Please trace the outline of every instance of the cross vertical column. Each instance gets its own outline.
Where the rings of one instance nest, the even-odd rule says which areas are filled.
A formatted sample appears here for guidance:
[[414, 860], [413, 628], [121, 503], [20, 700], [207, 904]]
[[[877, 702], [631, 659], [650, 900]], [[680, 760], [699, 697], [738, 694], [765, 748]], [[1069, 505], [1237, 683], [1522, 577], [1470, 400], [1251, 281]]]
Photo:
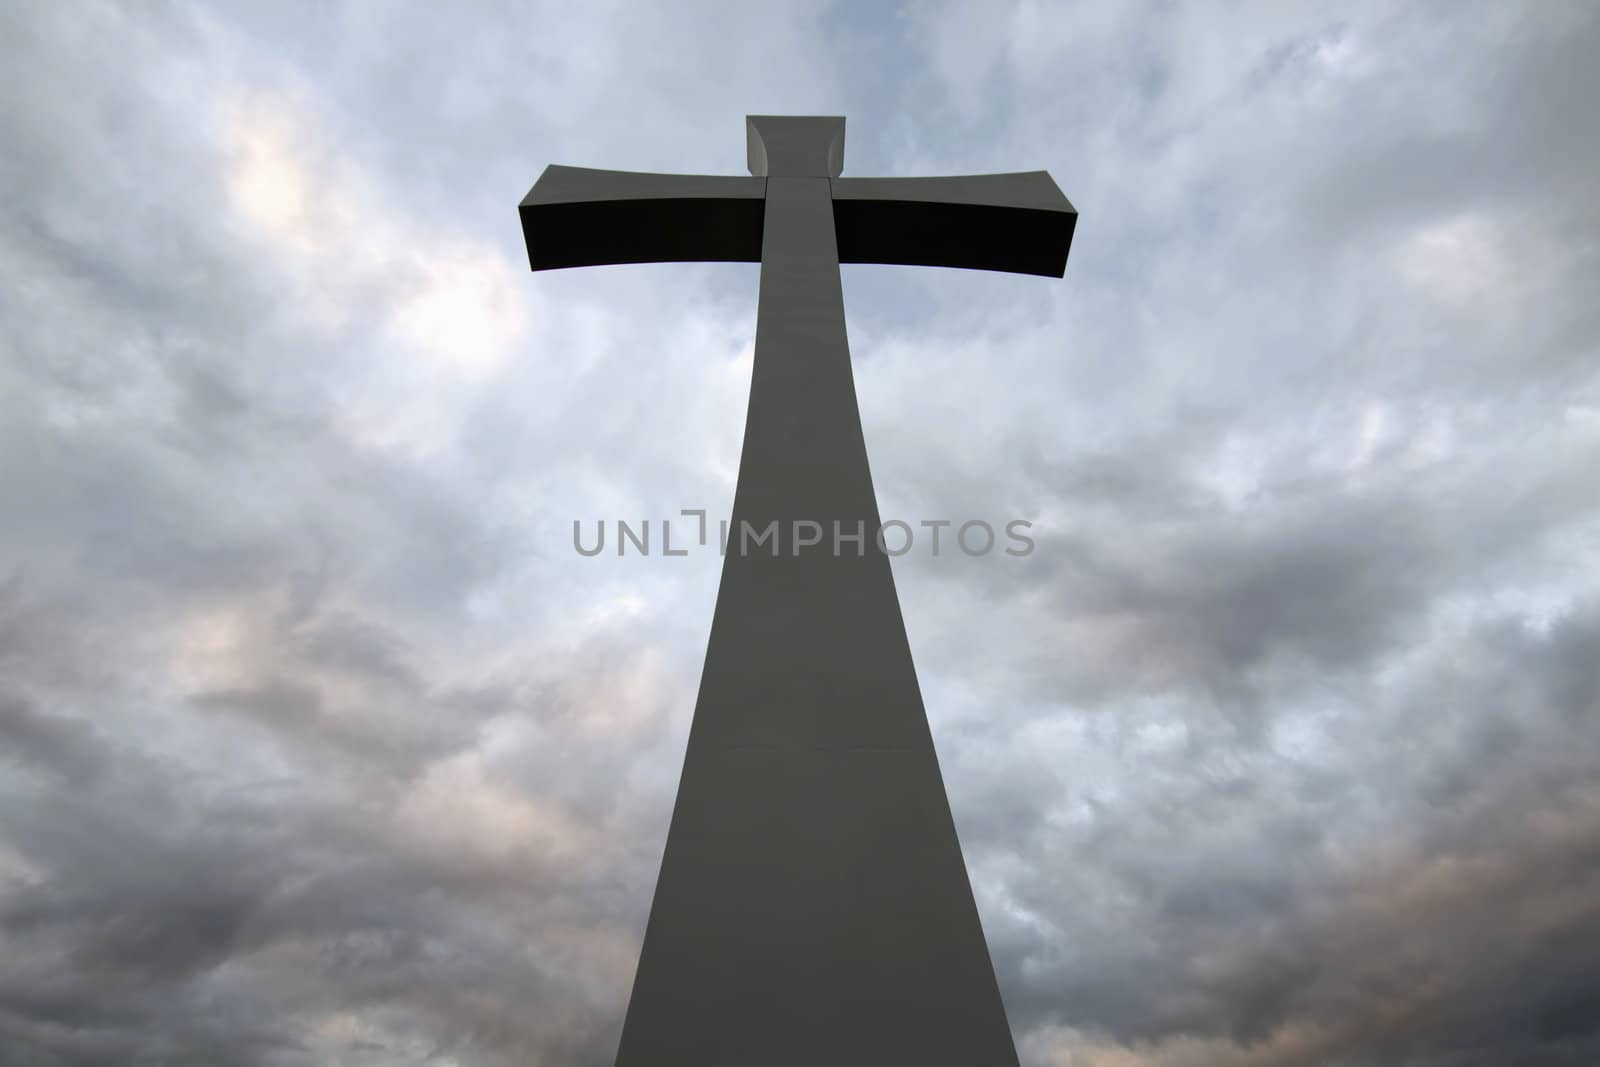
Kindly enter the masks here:
[[[887, 557], [875, 547], [878, 519], [846, 338], [831, 179], [842, 156], [842, 120], [766, 120], [760, 160], [752, 144], [752, 170], [767, 176], [760, 295], [750, 402], [728, 546], [684, 769], [617, 1060], [618, 1067], [801, 1065], [1013, 1065], [1017, 1062], [938, 768]], [[795, 551], [795, 520], [821, 524], [822, 542]], [[777, 549], [744, 541], [744, 528], [762, 533], [776, 520]], [[834, 522], [843, 534], [864, 536], [834, 549]]]

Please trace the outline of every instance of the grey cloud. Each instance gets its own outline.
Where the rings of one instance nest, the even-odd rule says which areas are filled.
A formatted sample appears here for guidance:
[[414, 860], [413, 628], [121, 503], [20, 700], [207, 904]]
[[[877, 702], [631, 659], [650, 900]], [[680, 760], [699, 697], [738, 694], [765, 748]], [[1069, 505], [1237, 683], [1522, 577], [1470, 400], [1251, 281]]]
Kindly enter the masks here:
[[[1187, 1063], [1180, 1038], [1210, 1039], [1210, 1063], [1321, 1062], [1341, 1049], [1355, 1063], [1424, 1055], [1449, 1063], [1493, 1063], [1526, 1055], [1577, 1063], [1595, 1047], [1579, 1006], [1592, 1000], [1592, 958], [1599, 914], [1591, 903], [1600, 825], [1585, 780], [1598, 748], [1588, 648], [1596, 618], [1592, 608], [1540, 638], [1486, 624], [1474, 635], [1476, 662], [1445, 660], [1402, 699], [1389, 729], [1368, 740], [1363, 773], [1346, 776], [1333, 797], [1278, 795], [1271, 810], [1251, 801], [1226, 807], [1228, 832], [1215, 831], [1216, 806], [1161, 795], [1182, 785], [1156, 786], [1142, 810], [1126, 805], [1118, 824], [1069, 844], [1043, 828], [1028, 843], [1042, 861], [1022, 897], [1041, 910], [1059, 898], [1064, 922], [1054, 963], [1023, 978], [1027, 938], [1006, 939], [1003, 972], [1013, 999], [1073, 1025], [1109, 1028], [1118, 1038], [1148, 1049], [1152, 1063]], [[1161, 947], [1132, 929], [1095, 930], [1091, 901], [1108, 874], [1120, 895], [1149, 900], [1138, 909]], [[1373, 787], [1401, 816], [1385, 822], [1378, 848], [1350, 853], [1350, 818]], [[1519, 704], [1504, 699], [1527, 678], [1562, 677], [1577, 671], [1585, 686], [1559, 685]], [[1325, 1031], [1313, 1050], [1276, 1055], [1265, 1052], [1306, 1023]], [[1442, 798], [1435, 783], [1469, 777], [1471, 790]], [[1502, 717], [1540, 725], [1536, 733], [1506, 734]], [[1268, 782], [1284, 773], [1282, 764], [1256, 772]], [[1462, 741], [1457, 723], [1474, 723]]]
[[22, 697], [14, 694], [0, 694], [0, 735], [5, 738], [7, 752], [11, 759], [31, 769], [41, 769], [75, 783], [86, 782], [104, 770], [106, 761], [101, 744], [88, 727], [58, 717], [42, 714]]
[[[851, 117], [851, 174], [1049, 168], [1085, 214], [1066, 281], [855, 267], [845, 277], [867, 438], [885, 516], [1040, 520], [1028, 560], [903, 557], [895, 568], [940, 755], [1013, 1024], [1029, 1065], [1585, 1064], [1594, 1060], [1597, 697], [1594, 546], [1595, 352], [1591, 14], [1498, 6], [1244, 5], [1219, 16], [1151, 6], [1061, 8], [973, 3], [907, 8], [507, 8], [472, 19], [427, 8], [11, 9], [3, 18], [0, 273], [0, 1060], [45, 1064], [605, 1063], [617, 1034], [672, 799], [714, 596], [717, 559], [574, 559], [570, 519], [656, 518], [731, 501], [756, 274], [736, 265], [524, 275], [511, 206], [547, 163], [738, 173], [745, 111], [840, 111]], [[274, 233], [235, 202], [239, 143], [264, 116], [286, 124], [279, 164], [312, 183], [310, 217], [336, 232], [339, 208], [361, 212], [369, 243]], [[501, 362], [473, 376], [450, 361], [507, 300], [525, 315]], [[363, 421], [393, 420], [418, 448], [362, 437]], [[505, 267], [516, 286], [432, 290]], [[395, 325], [417, 308], [447, 324], [417, 339]], [[478, 259], [445, 276], [427, 269], [465, 247]]]

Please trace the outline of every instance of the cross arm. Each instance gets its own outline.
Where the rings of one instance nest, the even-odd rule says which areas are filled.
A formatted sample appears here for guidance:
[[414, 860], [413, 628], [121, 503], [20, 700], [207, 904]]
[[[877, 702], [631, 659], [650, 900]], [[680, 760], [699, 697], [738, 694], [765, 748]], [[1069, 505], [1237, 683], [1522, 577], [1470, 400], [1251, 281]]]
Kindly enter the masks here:
[[757, 177], [681, 175], [616, 171], [550, 165], [518, 207], [532, 270], [595, 265], [675, 261], [729, 261], [760, 262], [766, 179]]
[[1019, 173], [927, 178], [833, 178], [832, 185], [836, 235], [841, 262], [959, 267], [1063, 277], [1078, 213], [1045, 170]]

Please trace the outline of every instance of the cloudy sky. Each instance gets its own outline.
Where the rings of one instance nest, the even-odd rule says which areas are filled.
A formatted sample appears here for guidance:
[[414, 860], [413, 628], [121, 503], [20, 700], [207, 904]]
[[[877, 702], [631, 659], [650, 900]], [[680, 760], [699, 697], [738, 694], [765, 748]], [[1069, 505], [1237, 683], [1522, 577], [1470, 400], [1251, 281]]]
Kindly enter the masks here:
[[843, 272], [863, 420], [885, 517], [1033, 521], [1037, 550], [1025, 559], [911, 552], [894, 567], [939, 754], [1017, 1045], [1028, 1067], [1472, 1067], [1600, 1063], [1600, 170], [1600, 9], [1586, 3], [1222, 3], [638, 4], [54, 4], [13, 0], [0, 15], [0, 1063], [23, 1065], [607, 1065], [614, 1054], [683, 754], [716, 588], [718, 557], [577, 557], [571, 522], [730, 510], [750, 370], [757, 274], [752, 265], [650, 265], [530, 274], [514, 208], [545, 164], [742, 174], [746, 112], [848, 115], [847, 175], [1048, 170], [1082, 213], [1066, 280], [862, 265]]

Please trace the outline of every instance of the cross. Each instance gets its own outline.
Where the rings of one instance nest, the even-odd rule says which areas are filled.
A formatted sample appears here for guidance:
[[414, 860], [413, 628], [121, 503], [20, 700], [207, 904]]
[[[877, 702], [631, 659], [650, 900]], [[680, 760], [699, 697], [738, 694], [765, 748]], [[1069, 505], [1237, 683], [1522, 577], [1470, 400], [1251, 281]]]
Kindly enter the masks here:
[[[844, 178], [844, 118], [751, 116], [747, 118], [749, 177], [654, 174], [549, 166], [519, 207], [532, 269], [669, 261], [740, 261], [761, 263], [751, 391], [728, 543], [685, 761], [616, 1060], [618, 1067], [747, 1067], [914, 1064], [920, 1067], [1016, 1065], [1017, 1058], [945, 793], [887, 556], [875, 539], [880, 523], [855, 394], [843, 308], [840, 263], [913, 264], [1063, 276], [1077, 213], [1046, 172], [922, 178]], [[766, 531], [776, 520], [778, 539], [752, 545], [740, 532]]]

